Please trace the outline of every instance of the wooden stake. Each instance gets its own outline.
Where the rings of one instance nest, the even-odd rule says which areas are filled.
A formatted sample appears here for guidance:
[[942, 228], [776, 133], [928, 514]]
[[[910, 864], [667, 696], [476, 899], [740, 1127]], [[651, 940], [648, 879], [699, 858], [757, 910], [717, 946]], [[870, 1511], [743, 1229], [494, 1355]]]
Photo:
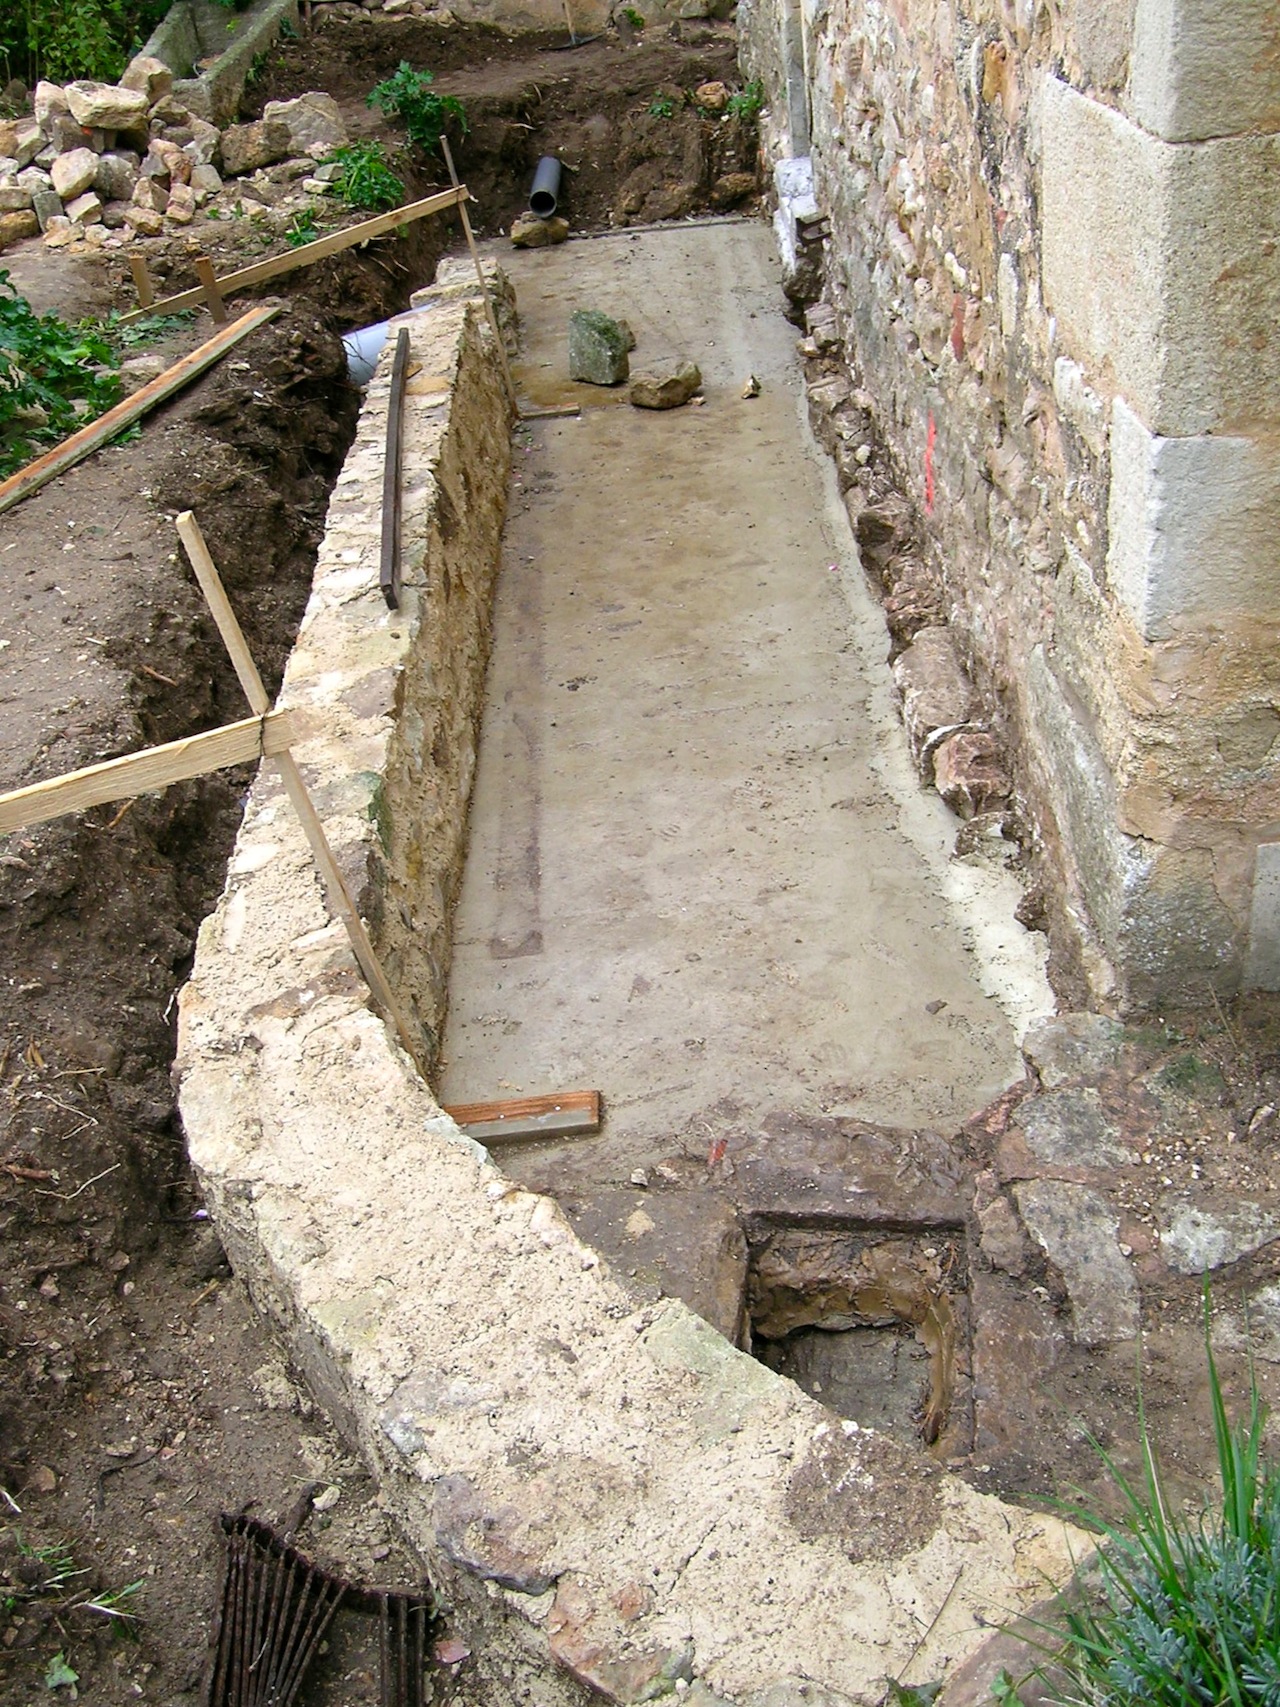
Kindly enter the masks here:
[[[465, 202], [461, 200], [459, 207], [462, 224], [479, 283], [484, 307], [489, 326], [495, 341], [511, 410], [518, 415], [519, 407], [513, 378], [509, 367], [505, 345], [487, 285]], [[442, 135], [441, 146], [452, 183], [457, 190], [460, 186], [448, 139]]]
[[96, 805], [129, 799], [222, 768], [284, 753], [301, 732], [295, 712], [268, 712], [229, 725], [98, 764], [0, 795], [0, 834], [5, 834]]
[[410, 341], [407, 327], [399, 327], [397, 334], [389, 391], [382, 502], [381, 533], [380, 589], [390, 610], [399, 609], [401, 521], [401, 478], [403, 407]]
[[238, 342], [278, 313], [280, 304], [269, 304], [249, 311], [120, 404], [8, 478], [0, 483], [0, 514], [76, 464], [146, 412], [175, 393], [226, 354]]
[[133, 280], [140, 307], [145, 310], [155, 302], [155, 292], [145, 257], [138, 254], [131, 254], [128, 259]]
[[[275, 755], [275, 763], [306, 836], [331, 907], [345, 927], [358, 964], [379, 1006], [393, 1025], [405, 1051], [423, 1072], [419, 1049], [386, 978], [292, 754], [286, 750]], [[252, 710], [264, 715], [271, 702], [193, 512], [185, 511], [176, 518], [177, 530]]]
[[199, 256], [194, 263], [206, 304], [212, 317], [217, 324], [225, 324], [229, 317], [211, 262], [206, 256]]
[[[278, 256], [254, 263], [216, 280], [223, 297], [259, 284], [395, 230], [404, 225], [463, 203], [469, 195], [464, 186], [457, 186], [330, 234]], [[150, 305], [155, 312], [171, 313], [202, 305], [205, 300], [204, 286], [196, 286]], [[122, 325], [136, 318], [144, 311], [139, 309], [121, 317]]]
[[601, 1125], [601, 1097], [599, 1091], [584, 1091], [460, 1105], [447, 1105], [444, 1110], [470, 1137], [485, 1143], [551, 1138], [561, 1136], [595, 1134]]

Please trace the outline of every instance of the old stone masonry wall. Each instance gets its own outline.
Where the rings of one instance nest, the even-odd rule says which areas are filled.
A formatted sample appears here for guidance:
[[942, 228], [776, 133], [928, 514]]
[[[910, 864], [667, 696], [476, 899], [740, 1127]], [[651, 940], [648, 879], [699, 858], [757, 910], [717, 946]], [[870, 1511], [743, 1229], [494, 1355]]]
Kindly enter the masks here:
[[774, 158], [811, 155], [817, 211], [829, 219], [824, 285], [899, 480], [916, 506], [943, 585], [939, 606], [961, 633], [977, 680], [1013, 735], [1019, 783], [1078, 931], [1095, 994], [1139, 1001], [1280, 983], [1280, 341], [1280, 7], [1268, 0], [742, 0], [746, 69], [765, 83]]

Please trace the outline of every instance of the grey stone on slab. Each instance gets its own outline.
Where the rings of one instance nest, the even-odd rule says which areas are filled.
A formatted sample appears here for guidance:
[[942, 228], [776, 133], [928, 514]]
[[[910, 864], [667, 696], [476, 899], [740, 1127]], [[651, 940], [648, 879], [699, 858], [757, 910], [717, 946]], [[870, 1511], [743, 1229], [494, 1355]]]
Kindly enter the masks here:
[[1091, 1087], [1058, 1090], [1028, 1099], [1019, 1106], [1016, 1121], [1033, 1153], [1042, 1160], [1054, 1164], [1089, 1167], [1118, 1167], [1133, 1163], [1135, 1154], [1123, 1143], [1118, 1128], [1108, 1119], [1098, 1092]]
[[1211, 1211], [1183, 1202], [1165, 1202], [1161, 1219], [1161, 1251], [1167, 1265], [1179, 1274], [1192, 1275], [1213, 1271], [1242, 1259], [1280, 1236], [1280, 1220], [1256, 1202], [1238, 1200], [1229, 1208]]
[[1099, 1346], [1136, 1337], [1140, 1323], [1140, 1296], [1134, 1272], [1118, 1247], [1118, 1218], [1102, 1195], [1081, 1186], [1058, 1181], [1028, 1181], [1015, 1186], [1014, 1195], [1027, 1228], [1061, 1276], [1070, 1298], [1074, 1338], [1082, 1345]]
[[1029, 1027], [1023, 1045], [1023, 1054], [1038, 1074], [1045, 1090], [1054, 1090], [1074, 1079], [1093, 1077], [1118, 1066], [1124, 1032], [1119, 1023], [1104, 1016], [1087, 1012], [1067, 1012], [1038, 1020]]

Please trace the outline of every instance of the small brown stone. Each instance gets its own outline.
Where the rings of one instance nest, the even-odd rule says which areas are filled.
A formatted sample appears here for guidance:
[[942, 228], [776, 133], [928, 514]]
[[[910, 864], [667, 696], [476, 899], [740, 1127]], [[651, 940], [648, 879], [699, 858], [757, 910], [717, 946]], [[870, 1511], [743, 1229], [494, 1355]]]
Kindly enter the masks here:
[[37, 235], [40, 228], [35, 212], [27, 210], [18, 210], [0, 215], [0, 251], [19, 241]]
[[934, 754], [934, 779], [937, 790], [949, 807], [961, 817], [968, 819], [1008, 798], [1012, 788], [997, 742], [992, 735], [983, 731], [960, 731], [941, 741]]

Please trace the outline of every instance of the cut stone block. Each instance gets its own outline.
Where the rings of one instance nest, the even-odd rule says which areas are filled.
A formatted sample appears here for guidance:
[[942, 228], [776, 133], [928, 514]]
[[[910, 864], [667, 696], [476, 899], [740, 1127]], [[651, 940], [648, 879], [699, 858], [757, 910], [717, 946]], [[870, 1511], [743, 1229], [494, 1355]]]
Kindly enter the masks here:
[[1214, 435], [1169, 439], [1152, 434], [1119, 396], [1114, 401], [1110, 437], [1112, 474], [1108, 511], [1107, 579], [1145, 640], [1165, 636], [1179, 619], [1280, 616], [1280, 562], [1275, 549], [1280, 533], [1280, 449], [1272, 440]]
[[63, 215], [63, 204], [61, 198], [51, 189], [34, 191], [32, 197], [32, 210], [37, 219], [39, 229], [42, 233], [48, 228], [50, 221]]
[[1280, 135], [1257, 135], [1185, 145], [1160, 141], [1118, 112], [1047, 76], [1040, 82], [1043, 288], [1046, 308], [1056, 316], [1063, 351], [1095, 373], [1108, 371], [1139, 417], [1158, 434], [1182, 437], [1280, 420], [1280, 201], [1273, 192], [1280, 170]]
[[623, 383], [629, 376], [628, 342], [625, 332], [613, 318], [597, 310], [576, 310], [571, 314], [569, 324], [569, 375], [572, 380], [603, 386], [613, 386]]
[[1188, 142], [1239, 134], [1280, 130], [1280, 53], [1277, 48], [1275, 0], [1139, 0], [1135, 11], [1128, 110], [1141, 126], [1170, 142]]

